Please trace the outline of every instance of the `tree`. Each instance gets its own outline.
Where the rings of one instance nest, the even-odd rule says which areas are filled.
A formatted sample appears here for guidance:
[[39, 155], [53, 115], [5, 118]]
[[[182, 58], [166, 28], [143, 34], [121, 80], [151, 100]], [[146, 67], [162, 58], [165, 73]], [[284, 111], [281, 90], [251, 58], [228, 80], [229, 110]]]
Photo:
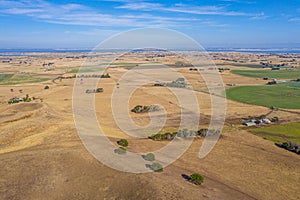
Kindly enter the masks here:
[[167, 140], [168, 137], [167, 134], [162, 134], [160, 139], [163, 140]]
[[98, 93], [105, 91], [102, 89], [104, 88], [97, 88], [96, 91]]
[[126, 147], [128, 146], [128, 141], [126, 139], [122, 139], [118, 141], [117, 140], [117, 144], [121, 146]]
[[261, 120], [266, 118], [266, 115], [262, 115], [258, 117], [260, 118], [258, 119], [262, 119]]
[[138, 113], [142, 112], [143, 108], [143, 106], [142, 105], [138, 105], [134, 107], [131, 111], [131, 112]]
[[110, 78], [110, 76], [107, 72], [107, 74], [103, 74], [102, 73], [101, 78]]
[[279, 118], [277, 117], [273, 117], [271, 120], [271, 122], [278, 122], [279, 120]]
[[261, 125], [261, 120], [255, 120], [255, 124], [259, 125], [260, 123]]
[[175, 135], [172, 134], [168, 132], [166, 133], [165, 134], [167, 138], [167, 140], [172, 140], [173, 139]]
[[148, 154], [143, 156], [144, 159], [148, 161], [154, 161], [155, 159], [155, 155], [152, 153], [148, 153]]
[[126, 154], [126, 149], [124, 147], [120, 147], [114, 150], [114, 152], [118, 154], [122, 154], [120, 155], [125, 154]]
[[131, 112], [138, 113], [153, 112], [161, 110], [159, 109], [161, 108], [157, 105], [153, 105], [147, 106], [138, 105], [136, 106], [132, 109], [131, 108]]
[[155, 134], [153, 138], [155, 140], [161, 140], [161, 134]]
[[25, 98], [23, 98], [24, 103], [25, 102], [28, 102], [32, 100], [30, 99], [28, 94], [27, 93]]
[[206, 136], [209, 130], [205, 128], [203, 129], [201, 129], [197, 131], [197, 135], [204, 137]]
[[248, 116], [248, 119], [251, 120], [255, 118], [254, 116]]
[[163, 166], [159, 163], [158, 162], [154, 162], [151, 166], [150, 164], [150, 167], [153, 171], [158, 172], [162, 172], [163, 170]]
[[197, 185], [201, 185], [202, 184], [204, 180], [203, 176], [199, 175], [201, 174], [195, 173], [191, 175], [190, 178], [190, 182], [191, 182]]

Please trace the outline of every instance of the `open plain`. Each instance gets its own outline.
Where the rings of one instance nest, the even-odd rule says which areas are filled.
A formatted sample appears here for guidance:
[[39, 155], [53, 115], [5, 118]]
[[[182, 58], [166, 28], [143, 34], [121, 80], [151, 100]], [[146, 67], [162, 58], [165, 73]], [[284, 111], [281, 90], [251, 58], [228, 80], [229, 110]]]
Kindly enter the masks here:
[[[265, 115], [269, 118], [278, 117], [280, 121], [258, 127], [282, 125], [300, 121], [300, 110], [296, 108], [284, 108], [270, 109], [267, 101], [265, 107], [226, 99], [226, 119], [222, 134], [214, 149], [204, 159], [199, 159], [198, 153], [204, 138], [196, 138], [191, 146], [180, 158], [160, 172], [140, 174], [125, 173], [109, 168], [93, 157], [85, 148], [77, 134], [73, 118], [72, 99], [75, 76], [108, 73], [111, 77], [102, 79], [98, 86], [103, 92], [95, 94], [95, 111], [100, 124], [106, 135], [117, 147], [116, 141], [125, 137], [129, 143], [127, 151], [143, 153], [153, 151], [163, 147], [169, 141], [154, 141], [147, 138], [135, 138], [127, 135], [116, 125], [111, 109], [111, 96], [114, 89], [123, 85], [117, 83], [121, 76], [135, 67], [143, 64], [152, 65], [159, 63], [173, 67], [185, 77], [196, 92], [201, 116], [199, 123], [201, 128], [206, 128], [210, 122], [211, 112], [211, 98], [204, 81], [197, 71], [192, 70], [190, 65], [174, 54], [152, 52], [128, 53], [117, 60], [104, 71], [102, 67], [84, 65], [87, 53], [30, 53], [21, 56], [1, 55], [0, 73], [0, 199], [199, 199], [300, 199], [300, 159], [299, 155], [276, 146], [273, 141], [265, 139], [250, 132], [251, 128], [242, 126], [244, 117]], [[223, 79], [225, 90], [241, 86], [255, 87], [264, 85], [275, 77], [268, 77], [270, 80], [262, 80], [263, 77], [243, 76], [230, 71], [235, 70], [271, 70], [262, 68], [261, 62], [269, 62], [293, 66], [292, 70], [299, 70], [300, 55], [294, 54], [282, 55], [243, 53], [211, 53], [210, 55]], [[168, 113], [166, 123], [162, 132], [176, 130], [180, 122], [180, 106], [178, 100], [167, 87], [156, 87], [152, 85], [144, 85], [133, 93], [129, 102], [128, 111], [137, 105], [145, 105], [160, 104]], [[204, 182], [200, 187], [185, 180], [181, 175], [199, 173], [204, 176]], [[148, 113], [130, 113], [133, 121], [142, 127], [150, 122]], [[11, 98], [24, 98], [27, 94], [31, 102], [7, 103]], [[297, 77], [280, 77], [289, 82]], [[111, 53], [99, 53], [98, 59]], [[208, 71], [211, 66], [201, 66]], [[83, 71], [77, 71], [81, 65]], [[87, 78], [78, 78], [85, 82]], [[93, 95], [85, 93], [81, 95]]]

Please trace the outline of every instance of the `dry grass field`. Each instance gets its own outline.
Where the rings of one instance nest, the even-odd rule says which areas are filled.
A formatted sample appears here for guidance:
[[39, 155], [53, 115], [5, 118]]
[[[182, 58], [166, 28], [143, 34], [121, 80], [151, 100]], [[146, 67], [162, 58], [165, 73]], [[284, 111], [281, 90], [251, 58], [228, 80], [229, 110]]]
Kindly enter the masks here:
[[[159, 173], [134, 174], [117, 171], [104, 165], [88, 153], [77, 134], [74, 122], [72, 108], [72, 96], [74, 79], [55, 79], [60, 76], [69, 76], [73, 74], [68, 71], [78, 68], [84, 60], [81, 54], [43, 54], [14, 57], [13, 63], [0, 63], [0, 73], [9, 74], [28, 73], [34, 77], [50, 79], [42, 82], [0, 85], [0, 199], [300, 199], [300, 157], [296, 154], [277, 147], [271, 141], [265, 140], [251, 133], [241, 125], [240, 119], [244, 117], [262, 115], [270, 112], [269, 108], [227, 100], [226, 105], [226, 121], [222, 136], [213, 150], [204, 159], [199, 159], [198, 155], [203, 139], [195, 139], [193, 143], [183, 156]], [[119, 129], [114, 120], [111, 110], [111, 94], [121, 76], [129, 70], [131, 66], [121, 67], [126, 63], [143, 63], [145, 55], [130, 54], [107, 71], [111, 77], [102, 81], [98, 86], [103, 88], [105, 92], [95, 94], [96, 112], [99, 122], [109, 139], [116, 144], [117, 139], [127, 138], [129, 143], [128, 151], [143, 153], [156, 150], [164, 146], [168, 142], [129, 137]], [[136, 105], [161, 104], [169, 115], [164, 130], [170, 130], [177, 127], [180, 121], [180, 111], [177, 98], [165, 87], [143, 86], [134, 92], [130, 100], [128, 109], [132, 109]], [[197, 97], [201, 114], [200, 127], [207, 127], [210, 121], [211, 111], [211, 100], [203, 81], [196, 72], [192, 72], [186, 67], [176, 68], [186, 77], [197, 92]], [[226, 89], [231, 83], [237, 86], [266, 84], [265, 80], [241, 76], [225, 71], [222, 76]], [[227, 66], [231, 69], [244, 69], [244, 66], [236, 66], [219, 59], [225, 57], [243, 60], [249, 64], [251, 59], [259, 59], [252, 54], [232, 54], [214, 53], [214, 59], [217, 65]], [[269, 116], [276, 116], [282, 119], [279, 123], [284, 123], [300, 121], [298, 110], [275, 110]], [[181, 175], [199, 173], [204, 176], [204, 182], [200, 187], [186, 181]], [[131, 114], [133, 121], [140, 125], [147, 125], [150, 119], [147, 113], [141, 114]], [[30, 102], [22, 102], [14, 104], [5, 103], [12, 97], [23, 97], [27, 94], [35, 99]], [[173, 64], [176, 56], [167, 56], [163, 58], [154, 58], [148, 62], [162, 62], [166, 64]], [[50, 71], [43, 69], [42, 63], [55, 62], [55, 69]], [[20, 60], [27, 61], [27, 64], [18, 64]], [[83, 74], [92, 74], [95, 72], [87, 72]], [[44, 89], [47, 84], [50, 89]], [[278, 59], [270, 56], [270, 59]]]

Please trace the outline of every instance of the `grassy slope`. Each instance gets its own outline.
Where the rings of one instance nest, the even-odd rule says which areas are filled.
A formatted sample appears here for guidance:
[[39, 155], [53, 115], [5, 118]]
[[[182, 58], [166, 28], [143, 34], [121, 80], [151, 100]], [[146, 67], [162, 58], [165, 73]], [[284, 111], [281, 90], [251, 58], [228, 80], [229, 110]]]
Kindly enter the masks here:
[[81, 73], [96, 72], [103, 71], [104, 69], [105, 68], [93, 67], [77, 67], [79, 68], [74, 68], [67, 72], [70, 73]]
[[13, 75], [14, 74], [0, 74], [0, 85], [3, 81], [4, 82], [10, 79]]
[[263, 66], [261, 64], [253, 63], [222, 63], [218, 64], [218, 66], [222, 66], [223, 65], [227, 66], [229, 65], [237, 67], [252, 68], [258, 68], [262, 69]]
[[266, 77], [268, 78], [285, 79], [295, 79], [300, 78], [300, 70], [281, 70], [277, 71], [267, 70], [232, 70], [231, 72], [235, 74], [249, 77], [258, 78], [262, 78]]
[[296, 109], [300, 109], [299, 98], [300, 100], [300, 89], [293, 87], [288, 87], [288, 84], [279, 84], [281, 85], [269, 86], [244, 86], [231, 88], [227, 90], [227, 98], [246, 103], [259, 105], [264, 106], [272, 106], [281, 108]]
[[267, 127], [255, 129], [251, 130], [251, 132], [257, 135], [272, 141], [278, 143], [284, 142], [290, 140], [300, 144], [300, 122], [294, 122], [296, 123], [291, 123], [283, 125]]
[[288, 87], [296, 88], [300, 88], [300, 82], [291, 82], [284, 84]]
[[118, 63], [112, 63], [109, 65], [114, 65], [128, 67], [135, 67], [139, 65], [139, 64], [143, 64], [141, 63], [132, 63], [120, 62]]
[[5, 74], [1, 74], [0, 77], [0, 85], [12, 85], [26, 83], [30, 83], [41, 82], [49, 80], [48, 78], [37, 78], [30, 75], [21, 75]]

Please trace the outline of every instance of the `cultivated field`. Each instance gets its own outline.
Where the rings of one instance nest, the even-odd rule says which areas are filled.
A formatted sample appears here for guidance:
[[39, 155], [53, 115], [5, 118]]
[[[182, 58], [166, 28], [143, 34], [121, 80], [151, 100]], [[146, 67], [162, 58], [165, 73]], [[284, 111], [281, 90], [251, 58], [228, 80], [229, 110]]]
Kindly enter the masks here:
[[31, 75], [12, 74], [0, 74], [0, 85], [13, 85], [27, 83], [44, 82], [42, 81], [50, 80], [47, 78], [41, 78], [35, 77]]
[[292, 123], [281, 125], [274, 126], [261, 128], [255, 129], [250, 132], [252, 132], [257, 135], [272, 141], [276, 143], [282, 143], [287, 141], [288, 140], [298, 143], [300, 143], [300, 124], [299, 122], [296, 122]]
[[283, 69], [279, 71], [267, 69], [261, 69], [259, 70], [232, 70], [232, 73], [244, 76], [256, 78], [265, 78], [265, 77], [270, 79], [274, 78], [279, 79], [296, 79], [300, 77], [300, 71], [299, 69], [295, 70], [287, 69]]
[[297, 86], [299, 84], [281, 84], [277, 85], [268, 86], [270, 85], [256, 86], [243, 86], [231, 88], [227, 90], [227, 97], [234, 100], [246, 103], [259, 105], [269, 107], [273, 106], [274, 107], [279, 108], [296, 109], [300, 109], [299, 98], [300, 100], [300, 88], [290, 86], [293, 85]]

